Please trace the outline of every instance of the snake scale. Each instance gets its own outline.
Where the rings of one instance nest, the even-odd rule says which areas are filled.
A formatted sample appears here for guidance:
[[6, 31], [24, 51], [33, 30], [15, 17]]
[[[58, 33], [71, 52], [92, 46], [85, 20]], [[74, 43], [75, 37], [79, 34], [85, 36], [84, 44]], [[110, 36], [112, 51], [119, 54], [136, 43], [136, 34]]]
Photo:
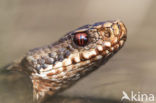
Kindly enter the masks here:
[[51, 96], [69, 87], [75, 83], [76, 81], [85, 76], [91, 72], [97, 69], [102, 65], [120, 49], [124, 44], [126, 40], [127, 36], [127, 31], [125, 26], [122, 21], [118, 20], [111, 20], [113, 21], [99, 22], [95, 23], [91, 25], [86, 25], [72, 31], [68, 33], [60, 39], [54, 43], [43, 47], [33, 49], [28, 52], [25, 56], [20, 59], [16, 61], [10, 66], [9, 65], [8, 70], [17, 70], [23, 72], [24, 72], [29, 76], [32, 81], [33, 87], [33, 92], [34, 100], [38, 102], [38, 103], [44, 100], [47, 96]]

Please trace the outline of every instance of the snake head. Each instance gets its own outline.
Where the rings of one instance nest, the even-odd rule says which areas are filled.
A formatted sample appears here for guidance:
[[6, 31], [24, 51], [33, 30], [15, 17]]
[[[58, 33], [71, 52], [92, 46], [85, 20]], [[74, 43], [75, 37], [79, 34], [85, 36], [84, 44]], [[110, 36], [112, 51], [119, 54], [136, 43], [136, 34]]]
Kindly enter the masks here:
[[81, 54], [81, 58], [83, 58], [85, 60], [89, 60], [96, 57], [97, 55], [97, 59], [100, 58], [105, 57], [103, 56], [108, 56], [118, 51], [124, 44], [126, 40], [127, 36], [127, 32], [126, 28], [123, 23], [119, 20], [114, 21], [100, 22], [99, 22], [92, 25], [86, 25], [77, 29], [73, 32], [72, 31], [73, 38], [72, 36], [73, 43], [73, 47], [78, 48], [79, 52], [83, 52]]
[[42, 101], [47, 95], [53, 95], [69, 87], [81, 78], [85, 76], [92, 71], [96, 69], [103, 64], [124, 45], [125, 42], [127, 37], [127, 33], [126, 28], [123, 23], [119, 20], [117, 20], [113, 21], [99, 22], [92, 25], [86, 25], [68, 33], [59, 40], [56, 42], [50, 45], [39, 48], [35, 48], [35, 49], [29, 51], [28, 53], [22, 61], [21, 64], [23, 67], [23, 71], [27, 72], [30, 77], [32, 80], [34, 92], [34, 99], [38, 101]]

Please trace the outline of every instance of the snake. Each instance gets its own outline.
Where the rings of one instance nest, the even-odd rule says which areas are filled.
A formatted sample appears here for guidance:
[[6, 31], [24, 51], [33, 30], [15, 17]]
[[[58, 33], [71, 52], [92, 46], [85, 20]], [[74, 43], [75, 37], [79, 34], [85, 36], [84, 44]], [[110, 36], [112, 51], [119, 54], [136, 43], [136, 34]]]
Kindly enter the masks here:
[[97, 69], [104, 64], [118, 51], [123, 47], [127, 38], [127, 30], [124, 24], [121, 20], [108, 20], [110, 21], [98, 22], [91, 24], [85, 25], [74, 30], [68, 33], [61, 38], [57, 41], [51, 44], [41, 47], [36, 48], [29, 50], [27, 54], [26, 54], [21, 58], [13, 62], [8, 68], [8, 70], [14, 70], [24, 72], [31, 79], [33, 87], [33, 95], [34, 101], [37, 101], [37, 103], [44, 101], [46, 97], [52, 96], [68, 88], [77, 82], [77, 81], [91, 73], [93, 71]]

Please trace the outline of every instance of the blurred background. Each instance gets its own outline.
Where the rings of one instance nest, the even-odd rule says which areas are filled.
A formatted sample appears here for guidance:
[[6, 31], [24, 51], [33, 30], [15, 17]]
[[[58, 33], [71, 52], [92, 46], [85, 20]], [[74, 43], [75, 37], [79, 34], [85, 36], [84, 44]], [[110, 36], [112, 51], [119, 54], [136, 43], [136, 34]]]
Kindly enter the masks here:
[[[30, 49], [37, 47], [43, 46], [51, 43], [57, 40], [61, 37], [66, 33], [83, 25], [87, 24], [91, 24], [96, 22], [109, 20], [120, 19], [124, 22], [127, 27], [128, 31], [128, 39], [123, 49], [113, 57], [110, 61], [100, 68], [85, 78], [69, 89], [60, 94], [63, 96], [73, 97], [88, 98], [92, 98], [109, 99], [111, 102], [105, 102], [108, 103], [119, 103], [117, 102], [112, 102], [114, 100], [120, 101], [122, 95], [122, 91], [125, 91], [129, 94], [132, 90], [136, 93], [140, 92], [143, 93], [148, 93], [156, 95], [156, 87], [155, 89], [156, 81], [156, 46], [156, 12], [155, 14], [156, 6], [156, 0], [63, 0], [0, 0], [0, 68], [8, 64], [14, 60], [22, 56]], [[30, 103], [32, 95], [32, 88], [30, 84], [28, 79], [19, 75], [20, 74], [15, 72], [16, 76], [8, 75], [0, 75], [0, 103]], [[94, 101], [87, 99], [86, 103], [105, 103], [102, 101]], [[59, 103], [79, 103], [78, 100], [71, 102], [67, 100]], [[19, 81], [18, 76], [22, 78]], [[84, 103], [82, 99], [81, 103]]]

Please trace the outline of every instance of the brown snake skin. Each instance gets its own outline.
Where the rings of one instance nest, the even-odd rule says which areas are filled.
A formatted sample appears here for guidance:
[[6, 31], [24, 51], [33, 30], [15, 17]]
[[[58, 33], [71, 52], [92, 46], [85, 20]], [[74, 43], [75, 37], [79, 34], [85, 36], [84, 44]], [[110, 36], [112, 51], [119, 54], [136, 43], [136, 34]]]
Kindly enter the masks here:
[[85, 76], [92, 71], [98, 68], [103, 64], [124, 45], [125, 42], [127, 37], [127, 33], [126, 28], [123, 23], [119, 20], [111, 20], [113, 21], [99, 22], [92, 25], [86, 25], [79, 28], [66, 34], [66, 35], [56, 42], [52, 44], [43, 47], [37, 48], [31, 50], [22, 58], [11, 65], [8, 69], [11, 70], [16, 70], [24, 72], [31, 78], [33, 86], [33, 90], [34, 98], [37, 102], [41, 102], [42, 101], [48, 96], [54, 95], [55, 94], [69, 87], [76, 82], [76, 81]]

